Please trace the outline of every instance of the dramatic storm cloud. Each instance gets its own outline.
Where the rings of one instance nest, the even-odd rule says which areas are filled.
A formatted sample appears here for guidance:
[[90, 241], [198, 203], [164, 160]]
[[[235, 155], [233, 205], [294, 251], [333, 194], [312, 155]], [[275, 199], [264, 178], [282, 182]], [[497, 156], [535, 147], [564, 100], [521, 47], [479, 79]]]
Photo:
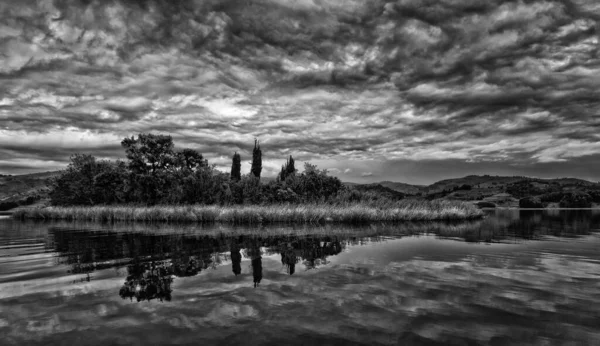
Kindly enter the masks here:
[[539, 176], [575, 176], [596, 180], [600, 179], [600, 62], [597, 31], [600, 9], [596, 0], [524, 1], [482, 0], [399, 0], [395, 1], [323, 0], [145, 0], [129, 1], [5, 0], [0, 3], [0, 173], [18, 173], [63, 168], [72, 152], [88, 152], [104, 158], [121, 157], [120, 139], [142, 132], [171, 133], [177, 146], [195, 148], [220, 167], [227, 168], [234, 150], [242, 153], [243, 169], [248, 170], [254, 138], [261, 139], [266, 175], [274, 174], [290, 153], [300, 161], [311, 161], [347, 181], [393, 180], [418, 183], [467, 174], [523, 174]]

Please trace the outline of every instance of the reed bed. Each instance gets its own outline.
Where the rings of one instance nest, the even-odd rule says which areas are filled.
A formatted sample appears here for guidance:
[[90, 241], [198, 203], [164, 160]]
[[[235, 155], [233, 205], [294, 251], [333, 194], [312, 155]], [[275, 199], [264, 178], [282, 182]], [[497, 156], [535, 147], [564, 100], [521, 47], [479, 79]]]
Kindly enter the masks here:
[[107, 222], [126, 221], [162, 222], [220, 223], [246, 225], [283, 223], [358, 223], [381, 222], [452, 220], [468, 220], [482, 218], [483, 212], [471, 204], [455, 201], [436, 200], [432, 201], [413, 200], [405, 200], [384, 205], [352, 204], [297, 204], [220, 206], [210, 205], [170, 206], [163, 205], [146, 207], [134, 206], [97, 206], [51, 207], [24, 209], [14, 212], [13, 218], [22, 220], [30, 219]]

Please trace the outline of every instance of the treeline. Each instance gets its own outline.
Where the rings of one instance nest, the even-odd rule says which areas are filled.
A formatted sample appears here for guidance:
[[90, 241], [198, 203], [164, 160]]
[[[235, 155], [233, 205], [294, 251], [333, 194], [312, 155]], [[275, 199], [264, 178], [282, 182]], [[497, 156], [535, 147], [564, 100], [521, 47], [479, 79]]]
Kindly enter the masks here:
[[241, 173], [241, 157], [236, 151], [232, 158], [231, 172], [220, 172], [204, 158], [202, 154], [192, 149], [176, 150], [171, 135], [140, 134], [136, 137], [125, 138], [121, 143], [126, 155], [126, 161], [99, 160], [92, 155], [82, 154], [74, 154], [65, 172], [52, 181], [49, 195], [52, 205], [68, 206], [73, 205], [139, 204], [144, 205], [169, 204], [218, 204], [222, 205], [237, 204], [262, 204], [288, 202], [295, 203], [341, 201], [357, 201], [376, 198], [375, 196], [347, 189], [338, 178], [329, 176], [325, 170], [320, 170], [314, 165], [305, 163], [303, 172], [299, 174], [296, 168], [294, 159], [290, 156], [276, 179], [265, 183], [261, 183], [262, 161], [262, 150], [258, 141], [254, 143], [251, 171], [247, 174]]
[[600, 189], [597, 185], [571, 184], [568, 186], [562, 186], [558, 183], [544, 184], [532, 184], [536, 182], [528, 180], [507, 185], [506, 192], [519, 199], [519, 207], [524, 208], [546, 208], [550, 203], [557, 204], [562, 208], [588, 208], [592, 207], [593, 203], [600, 203]]
[[33, 204], [39, 200], [41, 199], [40, 195], [32, 195], [34, 196], [29, 196], [21, 199], [19, 200], [12, 200], [4, 201], [0, 202], [0, 211], [4, 211], [19, 207], [20, 206], [24, 206]]

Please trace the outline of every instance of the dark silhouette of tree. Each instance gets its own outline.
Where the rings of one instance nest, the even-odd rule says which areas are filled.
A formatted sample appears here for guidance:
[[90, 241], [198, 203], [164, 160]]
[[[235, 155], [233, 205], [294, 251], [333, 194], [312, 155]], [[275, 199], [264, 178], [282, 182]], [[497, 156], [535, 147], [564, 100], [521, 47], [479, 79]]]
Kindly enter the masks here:
[[280, 181], [285, 181], [288, 176], [293, 175], [294, 175], [296, 171], [295, 166], [295, 162], [292, 156], [290, 155], [289, 159], [287, 161], [282, 167], [281, 171], [278, 177]]
[[125, 179], [127, 174], [125, 166], [123, 162], [117, 161], [116, 163], [103, 160], [97, 160], [92, 155], [80, 154], [71, 155], [71, 161], [64, 173], [51, 182], [51, 190], [49, 194], [52, 205], [92, 205], [102, 203], [113, 203], [123, 201], [123, 188]]
[[198, 168], [206, 165], [206, 163], [202, 156], [203, 155], [192, 149], [186, 148], [181, 151], [176, 153], [176, 157], [178, 165], [183, 168], [186, 168], [193, 171]]
[[121, 143], [122, 147], [125, 148], [127, 158], [129, 159], [129, 168], [135, 173], [141, 174], [148, 173], [155, 174], [158, 170], [165, 169], [173, 165], [174, 161], [174, 145], [170, 135], [139, 134], [137, 140], [133, 137], [124, 139]]
[[234, 181], [240, 181], [241, 177], [241, 159], [240, 155], [236, 152], [235, 152], [232, 159], [231, 176], [231, 180]]
[[121, 144], [125, 149], [127, 157], [129, 161], [128, 165], [130, 172], [129, 186], [130, 188], [129, 192], [133, 200], [153, 204], [159, 202], [163, 197], [168, 195], [172, 189], [172, 185], [176, 182], [173, 175], [170, 171], [177, 161], [176, 156], [173, 150], [174, 146], [171, 136], [164, 135], [144, 134], [139, 134], [137, 140], [133, 137], [124, 139]]
[[262, 169], [262, 152], [260, 148], [260, 145], [257, 139], [255, 139], [255, 145], [253, 151], [253, 156], [251, 168], [251, 174], [255, 177], [260, 179], [260, 177]]

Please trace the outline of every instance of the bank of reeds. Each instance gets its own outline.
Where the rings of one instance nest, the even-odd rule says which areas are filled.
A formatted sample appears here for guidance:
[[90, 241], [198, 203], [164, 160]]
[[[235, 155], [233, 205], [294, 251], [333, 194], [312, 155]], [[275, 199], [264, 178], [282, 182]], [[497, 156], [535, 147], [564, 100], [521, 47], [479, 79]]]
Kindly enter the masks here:
[[464, 220], [481, 218], [483, 214], [480, 210], [471, 204], [455, 201], [436, 200], [432, 201], [412, 200], [404, 200], [392, 204], [380, 205], [350, 204], [350, 203], [333, 205], [327, 204], [301, 204], [220, 206], [210, 205], [172, 206], [157, 206], [145, 207], [133, 206], [51, 207], [24, 209], [14, 212], [13, 219], [31, 219], [110, 222], [115, 221], [219, 223], [252, 225], [253, 224], [291, 223], [354, 223], [445, 220]]

